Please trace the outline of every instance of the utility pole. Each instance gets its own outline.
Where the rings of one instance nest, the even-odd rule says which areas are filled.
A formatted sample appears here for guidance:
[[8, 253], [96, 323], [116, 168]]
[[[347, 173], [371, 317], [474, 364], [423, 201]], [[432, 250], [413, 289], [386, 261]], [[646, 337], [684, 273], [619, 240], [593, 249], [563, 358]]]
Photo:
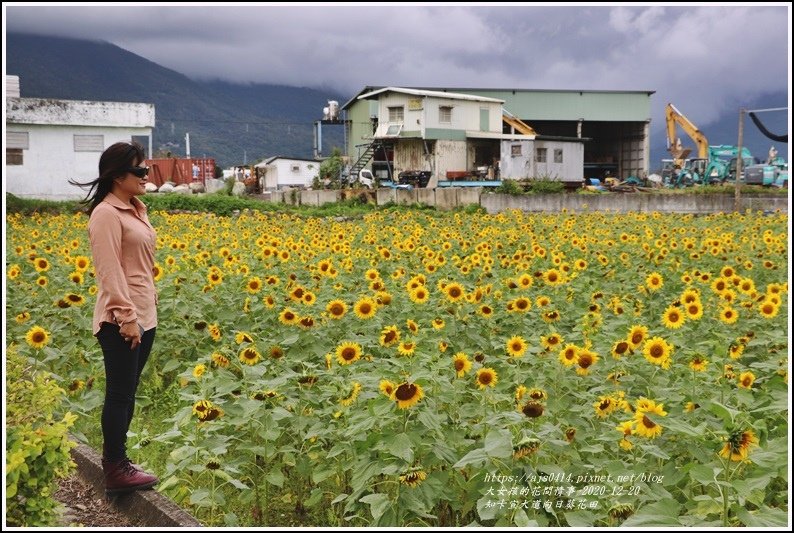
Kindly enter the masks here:
[[738, 136], [738, 149], [734, 190], [735, 195], [734, 202], [734, 211], [739, 213], [740, 207], [740, 180], [743, 163], [742, 151], [743, 137], [743, 128], [745, 109], [740, 107], [739, 113]]

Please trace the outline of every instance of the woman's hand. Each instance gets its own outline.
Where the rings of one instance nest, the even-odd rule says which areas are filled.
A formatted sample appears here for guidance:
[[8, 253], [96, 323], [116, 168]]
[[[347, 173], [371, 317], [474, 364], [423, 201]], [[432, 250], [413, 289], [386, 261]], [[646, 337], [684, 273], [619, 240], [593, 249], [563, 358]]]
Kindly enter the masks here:
[[124, 340], [131, 343], [130, 349], [133, 350], [140, 344], [141, 340], [141, 329], [137, 322], [138, 321], [126, 323], [120, 327], [120, 334]]

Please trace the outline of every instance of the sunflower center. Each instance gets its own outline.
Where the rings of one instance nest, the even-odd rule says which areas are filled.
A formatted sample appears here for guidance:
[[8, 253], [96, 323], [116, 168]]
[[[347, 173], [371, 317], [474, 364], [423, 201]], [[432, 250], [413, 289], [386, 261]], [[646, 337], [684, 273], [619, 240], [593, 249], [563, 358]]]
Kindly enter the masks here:
[[593, 364], [593, 357], [588, 354], [583, 354], [585, 355], [580, 355], [578, 363], [581, 368], [587, 368]]
[[387, 343], [393, 342], [396, 336], [396, 332], [392, 331], [388, 331], [385, 335], [383, 340]]
[[670, 313], [670, 314], [668, 318], [670, 322], [674, 323], [679, 321], [680, 320], [680, 316], [675, 312]]
[[599, 405], [599, 409], [604, 410], [608, 409], [609, 408], [611, 404], [611, 400], [609, 399], [604, 399]]
[[528, 303], [526, 300], [520, 299], [516, 302], [516, 305], [519, 309], [524, 310], [528, 307]]
[[512, 342], [511, 349], [515, 352], [521, 351], [522, 347], [521, 343], [517, 342], [514, 342], [513, 344]]
[[663, 356], [664, 352], [663, 347], [657, 344], [655, 344], [651, 347], [650, 351], [650, 355], [655, 358], [658, 358]]
[[366, 303], [365, 303], [360, 306], [360, 310], [363, 314], [367, 314], [371, 312], [372, 309], [370, 304]]
[[288, 312], [284, 314], [286, 320], [292, 320], [296, 317], [295, 316], [292, 312]]
[[417, 387], [413, 384], [402, 383], [397, 389], [395, 393], [395, 397], [399, 400], [404, 401], [412, 399], [416, 395]]
[[636, 345], [638, 345], [643, 339], [643, 337], [641, 333], [634, 333], [631, 338], [631, 342]]
[[343, 359], [347, 360], [351, 360], [355, 357], [356, 353], [355, 349], [350, 347], [347, 347], [343, 349], [342, 354], [341, 354]]
[[454, 287], [450, 289], [450, 295], [453, 297], [459, 297], [461, 293], [460, 289], [456, 288], [458, 287]]
[[540, 417], [543, 413], [543, 405], [539, 403], [535, 402], [529, 402], [523, 407], [522, 411], [527, 417], [531, 418]]
[[657, 425], [645, 415], [643, 415], [642, 424], [648, 429], [652, 429], [656, 427]]
[[44, 333], [36, 331], [32, 336], [32, 340], [37, 343], [42, 342], [46, 339]]
[[456, 359], [454, 363], [454, 368], [455, 366], [456, 371], [462, 371], [464, 367], [465, 364], [463, 360], [461, 359]]

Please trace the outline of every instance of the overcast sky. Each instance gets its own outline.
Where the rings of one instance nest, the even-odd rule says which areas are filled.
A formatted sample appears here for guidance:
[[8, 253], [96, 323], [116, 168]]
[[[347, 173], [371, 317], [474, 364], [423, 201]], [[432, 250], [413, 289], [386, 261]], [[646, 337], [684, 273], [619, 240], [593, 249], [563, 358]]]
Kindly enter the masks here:
[[350, 97], [365, 85], [560, 89], [653, 90], [653, 123], [661, 125], [665, 103], [672, 102], [697, 125], [707, 124], [727, 110], [735, 110], [760, 95], [789, 89], [791, 54], [790, 3], [710, 6], [675, 6], [652, 4], [629, 7], [613, 5], [447, 5], [420, 4], [408, 5], [236, 5], [226, 4], [95, 6], [27, 6], [4, 3], [6, 31], [21, 31], [108, 41], [166, 67], [195, 78], [333, 88]]

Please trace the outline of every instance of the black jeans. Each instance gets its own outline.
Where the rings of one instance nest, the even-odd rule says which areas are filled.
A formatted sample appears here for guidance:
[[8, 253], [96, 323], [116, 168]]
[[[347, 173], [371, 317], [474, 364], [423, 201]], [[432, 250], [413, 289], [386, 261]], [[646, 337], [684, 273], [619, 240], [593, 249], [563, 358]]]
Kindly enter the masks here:
[[101, 422], [104, 440], [103, 457], [110, 461], [120, 461], [126, 457], [126, 436], [134, 411], [136, 392], [142, 371], [147, 361], [153, 345], [156, 328], [143, 332], [140, 343], [135, 350], [130, 350], [130, 343], [123, 339], [118, 325], [104, 322], [96, 335], [103, 352], [106, 380], [106, 390]]

